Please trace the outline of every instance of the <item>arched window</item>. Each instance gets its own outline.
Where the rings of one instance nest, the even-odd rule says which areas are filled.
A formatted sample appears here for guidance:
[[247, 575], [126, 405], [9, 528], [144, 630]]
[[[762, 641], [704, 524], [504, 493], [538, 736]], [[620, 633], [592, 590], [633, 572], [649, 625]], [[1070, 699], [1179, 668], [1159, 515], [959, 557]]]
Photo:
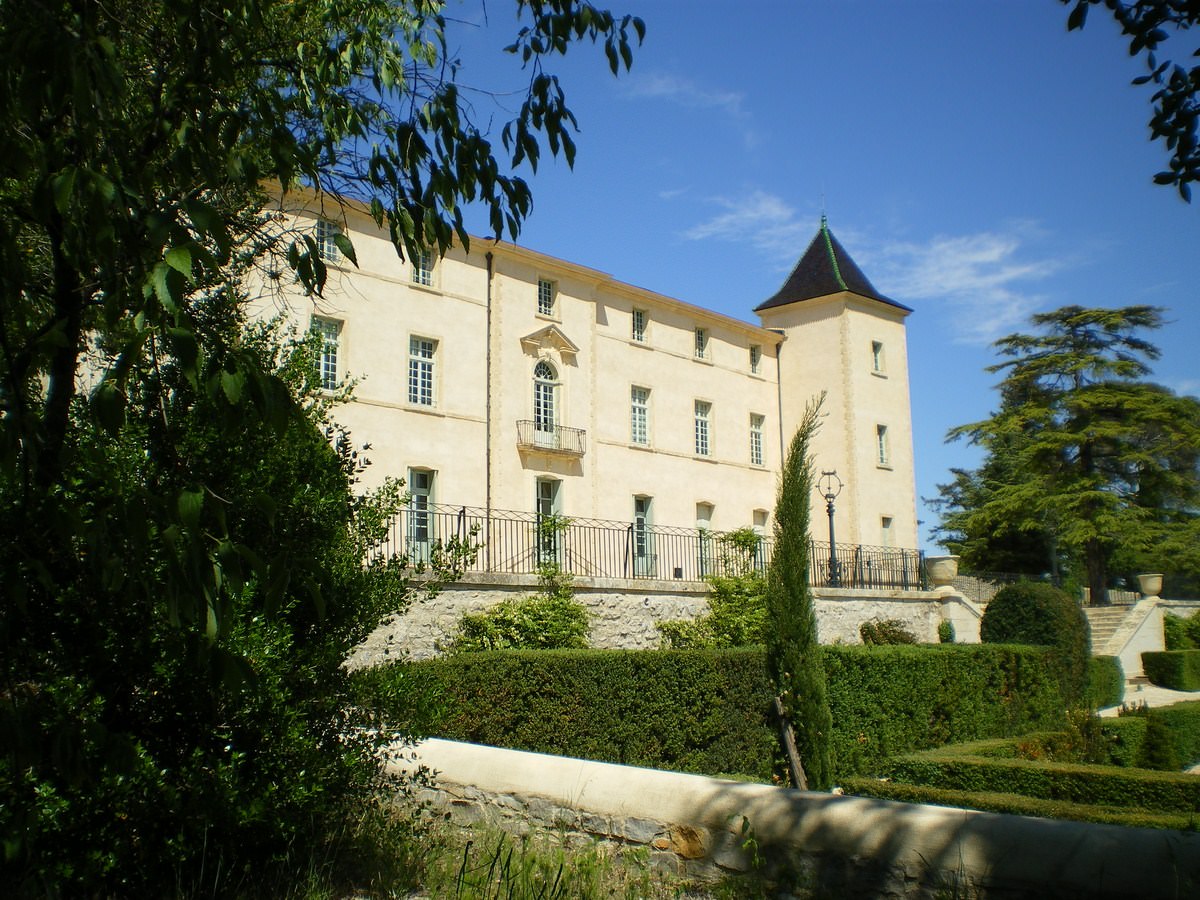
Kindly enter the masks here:
[[553, 434], [557, 420], [556, 402], [558, 385], [556, 372], [550, 364], [543, 360], [538, 363], [534, 370], [534, 431]]

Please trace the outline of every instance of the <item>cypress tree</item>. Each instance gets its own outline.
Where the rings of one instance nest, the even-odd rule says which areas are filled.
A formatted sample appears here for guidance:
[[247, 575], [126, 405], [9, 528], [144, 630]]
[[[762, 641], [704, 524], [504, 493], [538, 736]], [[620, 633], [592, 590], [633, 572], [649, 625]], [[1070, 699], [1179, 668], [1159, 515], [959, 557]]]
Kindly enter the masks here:
[[809, 405], [790, 446], [781, 477], [775, 512], [775, 548], [768, 574], [766, 597], [768, 613], [768, 666], [785, 713], [795, 729], [796, 745], [811, 788], [824, 789], [831, 787], [832, 773], [830, 746], [832, 723], [820, 646], [818, 642], [814, 604], [809, 579], [809, 528], [811, 491], [814, 482], [810, 446], [817, 429], [823, 395]]

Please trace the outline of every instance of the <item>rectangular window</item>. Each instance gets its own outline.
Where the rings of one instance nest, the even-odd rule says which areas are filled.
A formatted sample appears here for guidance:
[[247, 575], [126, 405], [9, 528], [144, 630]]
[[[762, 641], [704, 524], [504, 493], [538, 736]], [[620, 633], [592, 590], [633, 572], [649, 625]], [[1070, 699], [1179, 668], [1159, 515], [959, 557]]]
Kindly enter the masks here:
[[706, 359], [708, 355], [708, 343], [709, 339], [708, 330], [704, 328], [695, 327], [695, 338], [694, 355], [696, 359]]
[[412, 283], [424, 286], [433, 286], [433, 269], [434, 261], [431, 253], [424, 251], [417, 251], [412, 257]]
[[886, 425], [876, 425], [877, 454], [878, 464], [882, 466], [886, 466], [890, 464], [889, 448], [888, 443], [888, 430]]
[[872, 371], [881, 374], [885, 371], [884, 348], [883, 343], [878, 341], [872, 341], [871, 345], [872, 359]]
[[539, 478], [536, 482], [536, 493], [535, 497], [537, 528], [536, 540], [538, 563], [554, 562], [561, 563], [562, 545], [560, 538], [560, 529], [555, 527], [556, 521], [561, 514], [562, 506], [560, 487], [561, 482], [555, 479]]
[[712, 404], [706, 401], [696, 400], [694, 406], [694, 425], [695, 453], [699, 456], [710, 456], [710, 417]]
[[883, 516], [881, 519], [881, 542], [883, 547], [890, 548], [894, 546], [893, 529], [893, 517]]
[[556, 309], [556, 283], [552, 281], [544, 279], [539, 279], [538, 284], [538, 313], [547, 316], [551, 316], [555, 315]]
[[434, 381], [434, 366], [437, 341], [411, 335], [408, 383], [408, 403], [431, 407], [435, 405]]
[[339, 371], [339, 348], [341, 323], [331, 320], [313, 318], [311, 327], [313, 332], [317, 335], [320, 342], [317, 360], [317, 372], [321, 388], [325, 390], [336, 390], [340, 384]]
[[639, 577], [653, 577], [655, 567], [655, 557], [653, 551], [653, 538], [651, 528], [651, 517], [652, 497], [637, 495], [634, 499], [634, 553], [635, 575]]
[[646, 341], [647, 311], [642, 309], [634, 309], [632, 312], [632, 325], [631, 336], [632, 340], [640, 343]]
[[760, 345], [751, 345], [749, 349], [749, 356], [750, 370], [752, 374], [759, 374], [761, 367], [762, 349]]
[[337, 262], [340, 257], [340, 252], [335, 238], [342, 232], [338, 225], [326, 219], [317, 219], [315, 239], [319, 256], [327, 262]]
[[410, 560], [414, 562], [428, 562], [430, 558], [430, 545], [433, 538], [434, 519], [432, 514], [433, 492], [435, 472], [421, 469], [410, 469], [408, 483], [410, 493], [409, 508], [408, 549]]
[[752, 465], [763, 466], [763, 437], [764, 415], [750, 414], [750, 460]]
[[631, 387], [631, 443], [645, 446], [649, 444], [649, 435], [648, 424], [650, 391], [646, 388], [635, 386]]

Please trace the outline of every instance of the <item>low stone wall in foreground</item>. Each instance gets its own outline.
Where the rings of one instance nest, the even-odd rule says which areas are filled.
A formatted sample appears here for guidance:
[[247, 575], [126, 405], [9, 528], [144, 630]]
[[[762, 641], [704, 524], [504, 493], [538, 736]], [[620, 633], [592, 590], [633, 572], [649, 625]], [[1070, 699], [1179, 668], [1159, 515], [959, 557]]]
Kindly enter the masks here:
[[644, 848], [656, 868], [706, 882], [749, 871], [757, 854], [765, 874], [788, 873], [781, 887], [805, 895], [869, 898], [891, 897], [1132, 898], [1151, 900], [1200, 896], [1200, 834], [1040, 819], [808, 792], [431, 739], [397, 755], [388, 766], [409, 773], [420, 765], [436, 771], [436, 786], [423, 797], [468, 830], [487, 823], [517, 834], [539, 832], [572, 845], [593, 841]]

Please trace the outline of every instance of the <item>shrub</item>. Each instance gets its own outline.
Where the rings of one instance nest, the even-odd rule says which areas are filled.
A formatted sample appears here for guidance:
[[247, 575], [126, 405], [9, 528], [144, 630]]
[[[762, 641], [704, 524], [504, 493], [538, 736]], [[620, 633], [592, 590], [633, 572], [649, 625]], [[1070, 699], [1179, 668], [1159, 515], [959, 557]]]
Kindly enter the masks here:
[[859, 631], [863, 644], [868, 645], [894, 645], [915, 644], [917, 640], [915, 635], [898, 620], [892, 619], [885, 620], [872, 620], [861, 623]]
[[1111, 656], [1092, 656], [1088, 662], [1088, 684], [1086, 697], [1090, 708], [1104, 708], [1118, 705], [1123, 700], [1124, 690], [1124, 675], [1119, 658]]
[[[709, 613], [693, 621], [671, 621], [659, 623], [657, 627], [663, 638], [663, 646], [668, 649], [714, 649], [764, 645], [766, 631], [765, 578], [757, 572], [747, 571], [737, 575], [709, 577]], [[758, 537], [753, 531], [748, 531], [751, 536]]]
[[941, 620], [938, 625], [937, 629], [939, 641], [941, 643], [951, 644], [955, 642], [956, 636], [954, 625], [950, 620]]
[[981, 640], [985, 643], [1032, 644], [1051, 646], [1057, 650], [1056, 659], [1065, 698], [1070, 704], [1084, 700], [1086, 693], [1090, 641], [1087, 620], [1077, 602], [1064, 592], [1048, 584], [1029, 582], [1019, 582], [1004, 587], [989, 601], [980, 625]]
[[505, 600], [483, 612], [464, 615], [449, 649], [453, 652], [475, 652], [489, 650], [525, 650], [582, 649], [587, 647], [588, 615], [586, 608], [573, 598], [572, 575], [562, 571], [556, 564], [546, 563], [539, 568], [540, 593], [516, 600]]
[[1173, 651], [1144, 652], [1142, 656], [1143, 668], [1147, 677], [1153, 684], [1170, 689], [1185, 691], [1193, 691], [1200, 690], [1200, 650], [1180, 650]]
[[577, 600], [551, 596], [533, 595], [517, 600], [505, 600], [483, 613], [464, 615], [451, 648], [455, 652], [473, 652], [485, 650], [581, 649], [587, 646], [588, 615], [586, 610]]
[[1165, 611], [1163, 618], [1165, 645], [1166, 650], [1181, 650], [1200, 649], [1200, 613], [1189, 617], [1181, 617]]
[[[778, 733], [769, 711], [773, 693], [762, 648], [713, 651], [611, 651], [493, 652], [377, 667], [356, 674], [359, 702], [395, 725], [452, 739], [615, 762], [711, 774], [738, 773], [764, 778], [774, 771]], [[878, 771], [889, 755], [956, 742], [1062, 727], [1064, 710], [1057, 681], [1046, 665], [1051, 652], [1041, 648], [970, 645], [825, 647], [823, 657], [833, 721], [831, 740], [836, 776]], [[435, 722], [423, 718], [434, 705], [442, 712]]]

